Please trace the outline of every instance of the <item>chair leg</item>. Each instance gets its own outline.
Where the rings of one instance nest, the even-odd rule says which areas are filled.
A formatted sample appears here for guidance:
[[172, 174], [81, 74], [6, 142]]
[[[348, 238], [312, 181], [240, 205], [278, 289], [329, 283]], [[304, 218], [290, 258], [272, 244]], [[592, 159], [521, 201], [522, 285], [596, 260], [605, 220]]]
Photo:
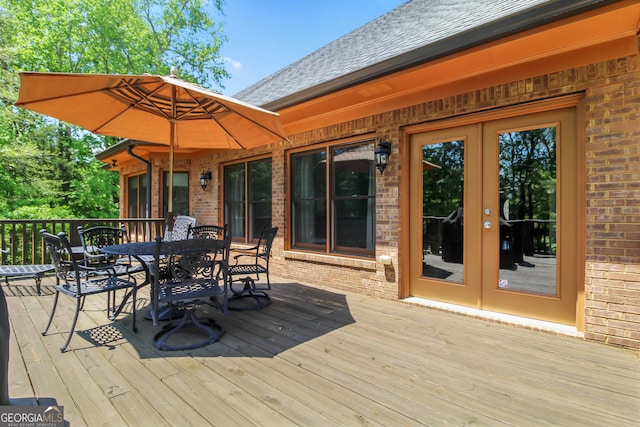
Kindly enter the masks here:
[[73, 335], [78, 318], [82, 303], [84, 302], [84, 297], [80, 298], [76, 298], [76, 309], [72, 323], [67, 339], [65, 343], [60, 349], [61, 353], [65, 351]]
[[48, 322], [44, 330], [41, 334], [45, 336], [52, 322], [57, 305], [59, 295], [59, 291], [56, 290], [56, 292], [54, 296], [54, 299], [52, 309], [49, 318]]
[[41, 284], [43, 276], [42, 274], [37, 274], [35, 277], [36, 288], [38, 296], [39, 295], [41, 295]]
[[[125, 293], [122, 300], [117, 309], [114, 307], [116, 307], [116, 303], [115, 290], [114, 292], [113, 303], [113, 307], [112, 314], [109, 316], [110, 320], [113, 320], [121, 313], [129, 298], [134, 296], [134, 293], [133, 289], [137, 290], [137, 285], [127, 292], [125, 289]], [[133, 301], [134, 306], [135, 308], [135, 301]]]
[[[123, 298], [120, 304], [116, 307], [117, 295], [115, 290], [108, 293], [113, 297], [109, 298], [108, 296], [107, 314], [110, 320], [114, 320], [121, 312], [129, 298], [134, 293], [131, 291], [127, 291], [125, 290]], [[131, 275], [127, 276], [129, 281], [132, 281], [136, 284], [133, 289], [137, 289], [137, 279]], [[135, 308], [135, 302], [134, 305]]]
[[135, 334], [138, 330], [136, 324], [136, 306], [137, 290], [137, 286], [134, 286], [130, 292], [131, 293], [132, 303], [132, 328]]
[[116, 291], [111, 291], [107, 293], [107, 317], [111, 320], [115, 319], [116, 313], [115, 315], [116, 310], [115, 306], [116, 296]]

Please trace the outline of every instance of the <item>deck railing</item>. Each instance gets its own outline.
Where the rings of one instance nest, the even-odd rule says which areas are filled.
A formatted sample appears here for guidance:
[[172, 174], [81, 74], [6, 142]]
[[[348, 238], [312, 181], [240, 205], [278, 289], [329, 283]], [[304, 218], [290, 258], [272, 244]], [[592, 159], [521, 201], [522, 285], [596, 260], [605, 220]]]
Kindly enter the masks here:
[[101, 225], [116, 226], [125, 225], [130, 241], [146, 241], [153, 240], [156, 236], [164, 234], [165, 218], [119, 218], [117, 219], [49, 219], [27, 220], [0, 220], [0, 246], [3, 251], [8, 249], [7, 253], [3, 253], [3, 263], [12, 265], [25, 264], [34, 264], [47, 263], [47, 255], [40, 234], [40, 230], [45, 229], [51, 233], [56, 234], [62, 231], [66, 233], [72, 246], [81, 246], [77, 230], [77, 226], [89, 227]]

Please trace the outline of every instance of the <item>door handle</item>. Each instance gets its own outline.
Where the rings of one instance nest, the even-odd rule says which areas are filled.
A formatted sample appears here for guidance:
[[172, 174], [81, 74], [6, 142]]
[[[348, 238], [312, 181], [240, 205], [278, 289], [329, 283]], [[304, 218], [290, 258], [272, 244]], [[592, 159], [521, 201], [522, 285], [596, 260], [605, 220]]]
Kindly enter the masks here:
[[484, 228], [487, 229], [487, 230], [492, 228], [492, 223], [490, 221], [486, 221], [485, 223], [484, 221]]

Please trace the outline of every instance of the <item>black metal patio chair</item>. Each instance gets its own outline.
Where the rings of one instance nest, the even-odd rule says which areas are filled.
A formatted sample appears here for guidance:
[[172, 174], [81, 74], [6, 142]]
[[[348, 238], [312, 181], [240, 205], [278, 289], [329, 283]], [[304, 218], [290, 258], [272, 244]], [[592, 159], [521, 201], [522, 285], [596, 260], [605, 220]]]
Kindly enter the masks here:
[[174, 220], [171, 231], [169, 231], [168, 225], [165, 229], [164, 239], [167, 241], [183, 240], [188, 238], [188, 230], [189, 226], [195, 226], [196, 222], [196, 218], [185, 215], [177, 215]]
[[[146, 271], [145, 266], [138, 260], [130, 256], [117, 256], [105, 254], [102, 250], [104, 247], [118, 244], [129, 243], [129, 239], [125, 226], [121, 225], [120, 227], [106, 226], [97, 226], [86, 228], [79, 226], [77, 228], [83, 251], [83, 262], [85, 266], [99, 268], [94, 274], [104, 274], [100, 268], [108, 266], [112, 267], [111, 272], [118, 276], [125, 276], [129, 280], [137, 283], [137, 274]], [[113, 315], [117, 317], [116, 304], [116, 291], [109, 293], [107, 310], [111, 311], [113, 308]]]
[[[223, 315], [227, 315], [228, 281], [228, 261], [230, 240], [198, 239], [167, 241], [157, 237], [153, 270], [160, 271], [160, 263], [163, 263], [164, 274], [154, 274], [152, 285], [152, 318], [156, 326], [160, 313], [165, 310], [162, 306], [167, 304], [172, 308], [178, 308], [183, 315], [179, 321], [167, 324], [153, 338], [154, 346], [161, 350], [186, 350], [202, 347], [217, 341], [225, 331], [212, 317], [199, 318], [196, 314], [197, 308], [204, 304], [212, 306], [220, 310]], [[177, 333], [187, 328], [204, 333], [204, 338], [195, 342], [187, 341]]]
[[[271, 289], [269, 274], [269, 263], [273, 242], [278, 231], [278, 227], [271, 227], [267, 226], [261, 232], [257, 245], [246, 249], [230, 249], [232, 259], [229, 266], [230, 288], [232, 295], [229, 299], [229, 310], [250, 310], [261, 309], [268, 305], [271, 301], [267, 291]], [[238, 302], [246, 298], [251, 298], [255, 300], [255, 305], [250, 305]], [[266, 283], [259, 283], [262, 274], [266, 279]]]
[[[71, 256], [72, 249], [65, 233], [61, 232], [56, 235], [51, 234], [44, 230], [40, 230], [43, 241], [55, 268], [56, 282], [54, 300], [50, 316], [42, 335], [46, 335], [54, 317], [59, 295], [62, 293], [77, 300], [75, 312], [67, 340], [60, 349], [64, 353], [72, 337], [85, 297], [103, 293], [108, 293], [118, 290], [126, 290], [130, 293], [132, 300], [131, 310], [132, 316], [132, 330], [137, 333], [136, 320], [136, 295], [137, 285], [135, 281], [117, 275], [114, 266], [92, 267], [86, 266]], [[118, 313], [123, 309], [121, 308], [116, 312]], [[112, 320], [116, 317], [110, 316]]]

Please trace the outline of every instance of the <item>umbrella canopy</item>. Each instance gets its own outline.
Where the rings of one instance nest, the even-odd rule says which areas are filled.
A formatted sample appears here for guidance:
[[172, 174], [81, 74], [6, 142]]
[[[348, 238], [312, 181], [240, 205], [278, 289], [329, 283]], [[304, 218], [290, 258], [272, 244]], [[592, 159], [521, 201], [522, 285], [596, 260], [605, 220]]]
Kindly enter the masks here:
[[34, 111], [80, 126], [96, 134], [127, 138], [169, 145], [169, 211], [172, 211], [173, 151], [175, 147], [233, 149], [247, 149], [286, 138], [278, 114], [265, 110], [178, 79], [172, 69], [172, 76], [56, 73], [22, 72], [19, 96], [16, 105]]

